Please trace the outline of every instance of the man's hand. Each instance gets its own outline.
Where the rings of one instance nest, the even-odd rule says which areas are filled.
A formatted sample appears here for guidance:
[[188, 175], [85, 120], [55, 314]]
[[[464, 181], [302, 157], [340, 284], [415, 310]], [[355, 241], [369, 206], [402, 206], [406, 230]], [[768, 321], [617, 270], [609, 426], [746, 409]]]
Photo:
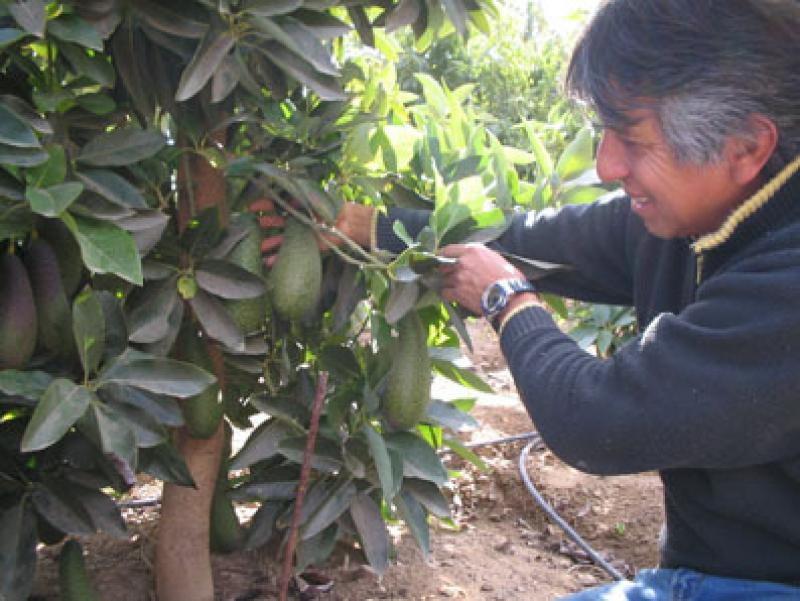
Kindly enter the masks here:
[[[361, 246], [367, 247], [370, 242], [370, 231], [374, 208], [352, 203], [344, 203], [339, 211], [335, 225], [337, 230]], [[282, 228], [285, 224], [285, 218], [276, 213], [275, 203], [266, 197], [255, 201], [249, 206], [249, 210], [258, 214], [259, 223], [263, 229]], [[268, 267], [272, 267], [277, 257], [277, 253], [283, 241], [283, 236], [279, 234], [273, 234], [266, 237], [262, 242], [262, 251], [265, 255], [265, 262]], [[342, 238], [335, 234], [326, 234], [319, 241], [320, 250], [326, 250], [331, 246], [341, 246]]]
[[481, 297], [485, 289], [491, 284], [501, 279], [516, 278], [525, 279], [525, 275], [499, 254], [480, 244], [454, 244], [442, 248], [441, 255], [457, 259], [456, 264], [440, 266], [440, 271], [443, 276], [443, 287], [441, 293], [445, 300], [456, 302], [474, 314], [481, 315]]

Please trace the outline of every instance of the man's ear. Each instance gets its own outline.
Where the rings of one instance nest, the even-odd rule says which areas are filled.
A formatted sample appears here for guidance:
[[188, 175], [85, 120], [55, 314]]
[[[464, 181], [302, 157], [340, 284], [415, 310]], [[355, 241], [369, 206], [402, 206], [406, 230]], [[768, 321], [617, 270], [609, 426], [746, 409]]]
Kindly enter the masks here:
[[730, 138], [726, 146], [726, 153], [730, 166], [732, 179], [737, 183], [744, 186], [751, 184], [758, 179], [763, 168], [774, 152], [777, 145], [779, 135], [776, 124], [767, 117], [761, 114], [753, 114], [748, 119], [747, 130]]

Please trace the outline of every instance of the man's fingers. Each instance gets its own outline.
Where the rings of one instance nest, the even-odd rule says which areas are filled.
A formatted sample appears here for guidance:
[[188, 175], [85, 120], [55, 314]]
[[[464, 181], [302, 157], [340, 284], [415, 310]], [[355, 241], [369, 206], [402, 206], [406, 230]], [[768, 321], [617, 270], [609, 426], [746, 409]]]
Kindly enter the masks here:
[[285, 218], [275, 215], [267, 215], [259, 217], [259, 223], [262, 228], [277, 227], [283, 227], [285, 224]]
[[461, 244], [451, 244], [444, 247], [440, 250], [440, 254], [445, 257], [456, 258], [461, 256], [470, 248], [469, 245]]
[[261, 248], [262, 252], [269, 252], [279, 247], [283, 242], [283, 235], [277, 235], [268, 237], [262, 240], [261, 244]]

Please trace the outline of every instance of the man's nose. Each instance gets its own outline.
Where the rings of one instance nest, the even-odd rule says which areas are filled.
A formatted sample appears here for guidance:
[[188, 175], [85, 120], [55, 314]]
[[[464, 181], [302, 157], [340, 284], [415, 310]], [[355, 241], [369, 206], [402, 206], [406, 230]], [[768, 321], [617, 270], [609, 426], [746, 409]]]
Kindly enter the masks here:
[[597, 152], [596, 168], [598, 175], [602, 181], [607, 182], [626, 179], [629, 173], [627, 158], [624, 145], [622, 141], [614, 132], [607, 130], [603, 133]]

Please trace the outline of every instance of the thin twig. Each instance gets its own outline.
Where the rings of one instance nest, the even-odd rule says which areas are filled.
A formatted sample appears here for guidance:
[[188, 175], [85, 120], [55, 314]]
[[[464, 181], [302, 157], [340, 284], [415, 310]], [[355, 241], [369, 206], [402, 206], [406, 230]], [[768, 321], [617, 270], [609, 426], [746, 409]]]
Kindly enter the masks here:
[[309, 429], [305, 447], [302, 468], [296, 494], [296, 498], [292, 520], [285, 552], [283, 567], [280, 582], [279, 601], [287, 601], [288, 595], [289, 582], [291, 577], [293, 560], [303, 503], [310, 475], [311, 463], [318, 431], [320, 417], [328, 381], [328, 373], [323, 371], [319, 373]]

